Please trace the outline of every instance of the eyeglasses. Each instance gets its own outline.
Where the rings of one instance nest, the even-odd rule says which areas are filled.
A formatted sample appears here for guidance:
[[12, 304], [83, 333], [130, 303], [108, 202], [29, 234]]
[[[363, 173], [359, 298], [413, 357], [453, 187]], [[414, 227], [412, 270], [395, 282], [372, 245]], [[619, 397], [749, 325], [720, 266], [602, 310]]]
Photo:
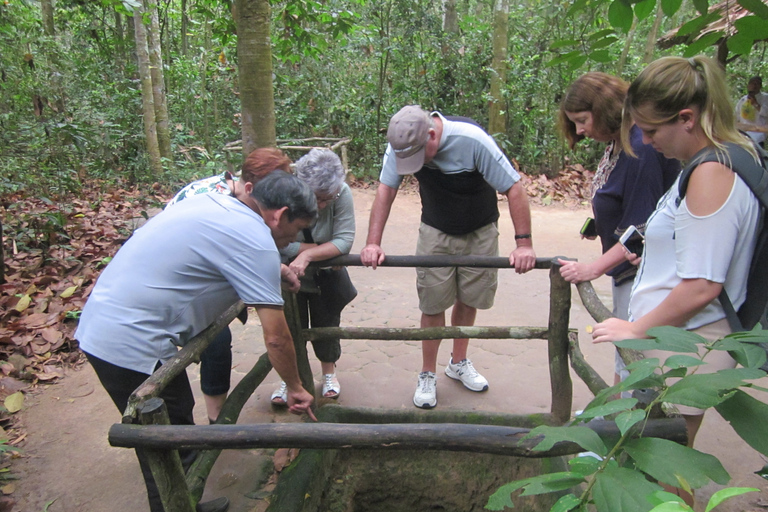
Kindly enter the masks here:
[[332, 202], [338, 199], [340, 199], [339, 198], [341, 194], [341, 189], [339, 192], [332, 196], [321, 196], [317, 194], [315, 195], [318, 203], [327, 203]]

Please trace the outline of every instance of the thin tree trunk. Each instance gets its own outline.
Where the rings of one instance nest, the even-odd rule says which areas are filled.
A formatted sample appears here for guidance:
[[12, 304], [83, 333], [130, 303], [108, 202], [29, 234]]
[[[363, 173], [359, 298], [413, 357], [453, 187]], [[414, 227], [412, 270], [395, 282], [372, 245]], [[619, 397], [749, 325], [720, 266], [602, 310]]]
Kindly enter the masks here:
[[115, 63], [117, 68], [122, 72], [125, 68], [125, 37], [123, 28], [122, 15], [117, 10], [113, 9], [115, 32]]
[[181, 0], [181, 4], [180, 8], [181, 12], [181, 52], [182, 56], [186, 57], [188, 49], [188, 39], [187, 35], [188, 25], [187, 4], [187, 0]]
[[620, 59], [617, 65], [617, 75], [621, 76], [622, 73], [625, 66], [629, 50], [633, 41], [636, 31], [637, 22], [637, 18], [633, 16], [633, 20], [623, 49], [621, 54]]
[[205, 147], [210, 155], [212, 147], [211, 145], [209, 116], [208, 114], [209, 100], [207, 74], [207, 65], [211, 47], [211, 25], [210, 20], [206, 19], [204, 30], [204, 51], [201, 60], [201, 89], [200, 93], [202, 101], [203, 119], [203, 138]]
[[502, 87], [506, 82], [508, 39], [509, 0], [496, 0], [494, 5], [493, 26], [493, 46], [492, 71], [490, 88], [491, 100], [489, 108], [489, 134], [506, 133], [506, 104], [503, 97]]
[[[58, 63], [56, 62], [55, 51], [49, 51], [47, 54], [48, 66], [50, 71], [51, 83], [51, 90], [55, 96], [54, 105], [56, 112], [63, 113], [65, 109], [64, 92], [61, 80], [61, 74], [58, 69]], [[41, 0], [41, 10], [44, 33], [51, 40], [50, 45], [56, 45], [56, 36], [54, 20], [54, 11], [53, 0]]]
[[166, 160], [166, 165], [172, 166], [174, 161], [171, 146], [169, 117], [167, 107], [161, 45], [161, 39], [156, 0], [145, 0], [145, 8], [150, 15], [150, 26], [147, 31], [147, 41], [150, 64], [150, 72], [152, 80], [152, 90], [158, 143], [161, 157]]
[[143, 119], [150, 170], [153, 177], [161, 176], [163, 169], [157, 135], [152, 81], [146, 31], [142, 19], [142, 9], [136, 8], [133, 15], [135, 32], [136, 50], [138, 67], [141, 84]]
[[654, 55], [654, 50], [657, 40], [658, 32], [660, 28], [663, 17], [662, 3], [660, 0], [657, 5], [654, 22], [648, 35], [645, 47], [643, 62], [646, 64], [652, 62]]
[[444, 13], [443, 22], [443, 31], [452, 34], [458, 34], [459, 30], [457, 8], [457, 4], [456, 0], [443, 0]]
[[276, 133], [272, 73], [272, 61], [270, 37], [270, 7], [269, 0], [236, 0], [238, 40], [237, 49], [238, 50], [240, 95], [242, 110], [241, 118], [243, 155], [247, 155], [257, 148], [276, 145]]

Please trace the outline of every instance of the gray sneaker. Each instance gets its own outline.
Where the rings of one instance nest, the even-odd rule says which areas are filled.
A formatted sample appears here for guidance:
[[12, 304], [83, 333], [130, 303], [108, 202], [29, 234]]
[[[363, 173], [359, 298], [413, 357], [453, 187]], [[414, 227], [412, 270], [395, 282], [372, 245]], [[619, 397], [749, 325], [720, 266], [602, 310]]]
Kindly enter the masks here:
[[454, 364], [452, 357], [445, 369], [446, 375], [453, 379], [461, 381], [466, 388], [476, 392], [486, 391], [488, 388], [488, 381], [474, 369], [472, 362], [468, 358]]
[[436, 375], [432, 372], [421, 372], [419, 375], [417, 388], [414, 394], [413, 400], [414, 406], [425, 409], [430, 409], [436, 406], [437, 402], [436, 395]]

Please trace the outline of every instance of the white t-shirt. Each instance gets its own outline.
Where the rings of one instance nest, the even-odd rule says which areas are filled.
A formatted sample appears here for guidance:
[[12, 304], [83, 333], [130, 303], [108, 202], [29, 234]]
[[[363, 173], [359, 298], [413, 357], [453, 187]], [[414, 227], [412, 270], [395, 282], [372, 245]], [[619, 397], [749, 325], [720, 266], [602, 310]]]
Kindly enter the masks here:
[[[730, 195], [723, 206], [711, 215], [695, 216], [688, 211], [685, 198], [677, 207], [679, 177], [667, 193], [660, 199], [656, 210], [649, 219], [645, 234], [645, 247], [640, 267], [634, 284], [630, 301], [630, 320], [638, 319], [657, 307], [683, 279], [703, 278], [713, 282], [722, 283], [735, 309], [739, 308], [745, 299], [747, 277], [755, 244], [757, 224], [760, 210], [758, 201], [741, 178], [736, 176]], [[691, 330], [725, 318], [725, 312], [716, 298], [682, 327]]]
[[[756, 125], [765, 127], [768, 126], [768, 93], [762, 92], [756, 94], [757, 103], [761, 106], [759, 110], [753, 105], [747, 101], [748, 95], [743, 96], [737, 103], [735, 111], [737, 122]], [[766, 139], [766, 134], [761, 132], [754, 132], [748, 131], [747, 134], [758, 144], [762, 142]]]
[[75, 336], [84, 351], [117, 366], [148, 374], [152, 373], [158, 361], [165, 362], [176, 354], [178, 346], [182, 346], [216, 319], [239, 298], [247, 304], [283, 305], [280, 287], [280, 257], [269, 229], [259, 215], [235, 198], [217, 194], [206, 194], [187, 199], [163, 211], [134, 233], [101, 274], [84, 308]]

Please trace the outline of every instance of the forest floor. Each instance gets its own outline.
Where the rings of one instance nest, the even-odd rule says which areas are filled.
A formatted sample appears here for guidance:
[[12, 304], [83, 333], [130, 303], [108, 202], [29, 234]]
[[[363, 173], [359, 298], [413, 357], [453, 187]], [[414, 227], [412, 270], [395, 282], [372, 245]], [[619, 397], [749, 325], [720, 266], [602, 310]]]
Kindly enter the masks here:
[[[146, 510], [146, 497], [135, 457], [130, 450], [109, 447], [106, 432], [120, 417], [89, 366], [76, 357], [77, 352], [52, 353], [36, 354], [34, 350], [14, 368], [5, 367], [6, 377], [0, 379], [0, 400], [21, 390], [24, 398], [20, 411], [4, 417], [8, 443], [20, 450], [6, 469], [19, 480], [8, 480], [0, 490], [4, 495], [5, 509], [0, 499], [0, 511], [37, 512], [93, 512]], [[550, 401], [545, 342], [518, 343], [507, 340], [472, 340], [469, 352], [476, 366], [491, 382], [487, 393], [471, 393], [444, 376], [438, 376], [439, 409], [529, 414], [549, 411]], [[343, 391], [338, 403], [347, 406], [413, 410], [411, 400], [421, 353], [417, 342], [382, 342], [351, 340], [343, 344], [344, 353], [337, 367]], [[343, 314], [342, 325], [405, 327], [417, 326], [419, 319], [412, 269], [349, 269], [360, 294]], [[755, 474], [766, 462], [740, 439], [715, 412], [709, 412], [697, 440], [697, 448], [717, 456], [732, 476], [731, 486], [756, 486], [762, 492], [744, 495], [716, 509], [726, 512], [752, 512], [768, 509], [768, 484]], [[272, 450], [224, 451], [209, 478], [205, 499], [226, 495], [232, 502], [231, 512], [262, 511], [266, 505], [261, 489], [268, 488], [272, 467], [286, 462]], [[565, 255], [587, 261], [599, 255], [597, 243], [579, 240], [578, 231], [589, 211], [578, 197], [563, 201], [549, 193], [533, 201], [534, 242], [538, 257]], [[547, 325], [548, 279], [545, 272], [535, 271], [522, 275], [501, 271], [495, 308], [478, 313], [477, 325]], [[383, 248], [391, 255], [413, 255], [420, 211], [418, 196], [407, 189], [397, 197], [384, 237]], [[613, 349], [591, 344], [584, 328], [592, 322], [578, 298], [573, 296], [570, 326], [578, 330], [584, 356], [607, 382], [612, 380]], [[259, 324], [254, 314], [245, 326], [233, 326], [235, 361], [233, 382], [242, 377], [264, 351]], [[273, 371], [244, 408], [240, 423], [295, 421], [299, 419], [269, 406], [269, 395], [280, 380]], [[352, 253], [358, 253], [363, 246], [374, 189], [357, 187], [354, 191], [358, 234]], [[511, 222], [502, 203], [500, 253], [508, 254], [514, 245]], [[591, 397], [586, 388], [574, 374], [574, 411], [583, 408]], [[199, 401], [194, 413], [199, 424], [206, 420], [199, 392], [199, 376], [196, 366], [188, 372]], [[711, 485], [697, 492], [697, 510], [703, 511], [707, 498], [722, 486]], [[604, 302], [610, 303], [610, 281], [603, 277], [594, 283]], [[45, 339], [38, 332], [26, 346], [60, 342], [50, 334]], [[438, 365], [444, 365], [450, 355], [450, 343], [442, 344]], [[49, 296], [60, 297], [69, 287], [60, 286]], [[312, 367], [319, 373], [319, 366], [311, 355]], [[39, 299], [39, 294], [31, 293], [33, 306]], [[22, 310], [13, 318], [24, 318]]]

